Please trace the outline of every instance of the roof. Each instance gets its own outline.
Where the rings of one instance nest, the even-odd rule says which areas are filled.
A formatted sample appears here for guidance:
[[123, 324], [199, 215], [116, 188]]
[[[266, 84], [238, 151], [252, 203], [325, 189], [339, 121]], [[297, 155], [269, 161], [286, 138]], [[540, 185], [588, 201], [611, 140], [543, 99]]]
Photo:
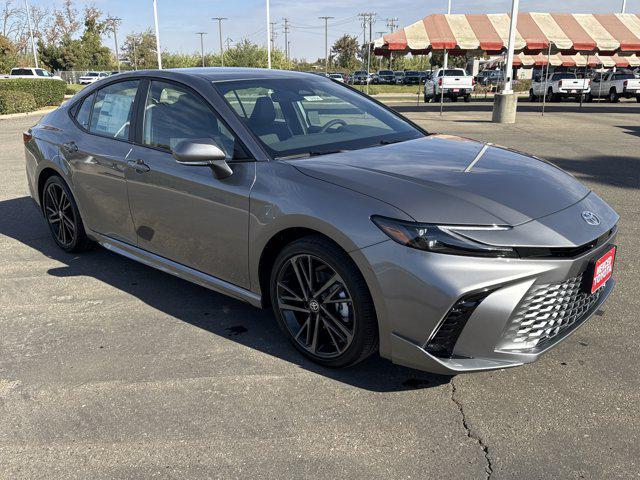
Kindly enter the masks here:
[[259, 68], [223, 67], [195, 67], [191, 68], [165, 69], [165, 71], [197, 76], [206, 78], [211, 81], [238, 80], [244, 80], [269, 77], [276, 78], [311, 75], [311, 73], [283, 70]]
[[[547, 50], [551, 43], [552, 49], [564, 53], [589, 52], [607, 54], [620, 52], [633, 53], [640, 53], [640, 14], [579, 14], [557, 13], [519, 13], [518, 18], [515, 45], [515, 50], [536, 53]], [[510, 23], [510, 14], [502, 14], [438, 14], [430, 15], [404, 28], [383, 36], [375, 41], [374, 46], [378, 54], [393, 51], [424, 53], [431, 50], [474, 51], [499, 52], [507, 47]]]
[[[583, 55], [579, 54], [573, 55], [556, 54], [549, 57], [549, 62], [551, 66], [557, 67], [561, 66], [566, 67], [584, 67], [588, 66], [593, 68], [602, 67], [610, 68], [615, 66], [621, 68], [635, 67], [640, 66], [640, 59], [635, 55], [628, 56], [614, 55], [610, 56], [590, 55]], [[539, 67], [547, 65], [547, 55], [543, 54], [531, 55], [519, 54], [514, 56], [513, 67], [532, 68]], [[487, 63], [487, 68], [494, 68], [502, 64], [503, 59], [494, 59]]]

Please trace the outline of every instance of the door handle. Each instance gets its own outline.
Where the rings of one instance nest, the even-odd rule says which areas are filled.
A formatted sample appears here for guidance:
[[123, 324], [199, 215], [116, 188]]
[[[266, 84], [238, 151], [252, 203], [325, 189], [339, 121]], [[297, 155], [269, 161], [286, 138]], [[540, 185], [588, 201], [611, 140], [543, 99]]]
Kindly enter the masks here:
[[76, 143], [74, 141], [70, 141], [62, 144], [63, 149], [69, 152], [73, 153], [78, 151], [78, 147]]
[[127, 161], [128, 165], [135, 169], [136, 173], [144, 173], [150, 171], [150, 167], [141, 159], [136, 159], [138, 160], [131, 160]]

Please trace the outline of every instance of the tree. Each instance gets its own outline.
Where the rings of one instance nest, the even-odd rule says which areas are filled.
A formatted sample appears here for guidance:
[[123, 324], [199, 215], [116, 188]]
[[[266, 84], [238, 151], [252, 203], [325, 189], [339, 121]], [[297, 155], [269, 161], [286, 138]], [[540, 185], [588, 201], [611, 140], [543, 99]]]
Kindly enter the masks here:
[[9, 73], [10, 69], [14, 67], [16, 63], [16, 54], [15, 47], [11, 41], [6, 37], [0, 34], [0, 73]]
[[357, 37], [346, 34], [336, 40], [330, 51], [335, 57], [335, 64], [341, 68], [351, 70], [358, 68], [359, 64], [357, 59], [357, 55], [359, 51], [359, 46]]
[[[266, 47], [257, 45], [246, 39], [244, 39], [237, 43], [230, 49], [225, 52], [225, 66], [249, 67], [262, 68], [267, 68], [268, 64], [268, 55]], [[291, 62], [287, 61], [283, 52], [274, 48], [271, 52], [272, 68], [286, 69], [291, 67]]]
[[143, 32], [131, 34], [127, 35], [122, 47], [122, 56], [123, 60], [131, 65], [135, 69], [150, 69], [157, 68], [156, 41], [155, 34], [149, 29]]

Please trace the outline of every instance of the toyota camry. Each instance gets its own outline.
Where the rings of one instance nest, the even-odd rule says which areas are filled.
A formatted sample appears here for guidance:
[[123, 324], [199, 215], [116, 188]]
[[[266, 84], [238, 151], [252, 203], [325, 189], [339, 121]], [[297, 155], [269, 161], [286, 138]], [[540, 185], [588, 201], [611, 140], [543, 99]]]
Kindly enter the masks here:
[[270, 306], [284, 334], [301, 354], [327, 367], [343, 367], [355, 364], [376, 352], [396, 363], [428, 371], [449, 374], [509, 367], [531, 362], [580, 327], [603, 303], [613, 288], [617, 215], [601, 198], [570, 175], [543, 160], [499, 146], [452, 136], [432, 134], [381, 104], [350, 87], [318, 75], [261, 69], [202, 68], [124, 73], [95, 82], [24, 133], [28, 186], [58, 247], [68, 252], [79, 252], [94, 243], [135, 260], [264, 309]]

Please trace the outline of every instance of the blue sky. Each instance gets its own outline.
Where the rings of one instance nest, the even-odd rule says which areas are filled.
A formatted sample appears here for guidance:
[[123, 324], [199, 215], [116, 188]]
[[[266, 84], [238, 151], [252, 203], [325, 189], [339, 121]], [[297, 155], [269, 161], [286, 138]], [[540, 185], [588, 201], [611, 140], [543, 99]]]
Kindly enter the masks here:
[[[375, 12], [377, 16], [373, 32], [386, 31], [385, 18], [397, 17], [399, 26], [405, 26], [431, 13], [445, 13], [448, 0], [321, 0], [271, 0], [271, 21], [278, 22], [276, 43], [279, 48], [284, 49], [284, 36], [282, 30], [282, 19], [287, 16], [291, 23], [290, 39], [292, 57], [312, 59], [324, 56], [324, 28], [319, 16], [328, 15], [335, 17], [329, 24], [329, 45], [345, 32], [362, 38], [362, 30], [357, 14], [361, 12]], [[200, 51], [199, 37], [195, 32], [206, 31], [205, 46], [206, 51], [217, 51], [219, 47], [217, 25], [210, 17], [229, 17], [223, 24], [223, 39], [230, 38], [235, 42], [247, 36], [252, 42], [266, 44], [265, 0], [182, 0], [178, 1], [158, 0], [160, 36], [163, 49], [188, 53]], [[95, 0], [91, 2], [77, 2], [78, 6], [92, 4], [106, 12], [122, 18], [121, 36], [153, 26], [152, 0]], [[619, 12], [623, 0], [600, 0], [596, 1], [572, 0], [520, 0], [520, 11], [591, 13]], [[493, 13], [510, 11], [511, 0], [488, 0], [484, 1], [452, 0], [452, 13]], [[627, 0], [627, 12], [640, 13], [640, 0]], [[55, 0], [30, 0], [31, 4], [50, 7], [55, 4]], [[107, 39], [106, 44], [111, 47], [112, 41]]]

